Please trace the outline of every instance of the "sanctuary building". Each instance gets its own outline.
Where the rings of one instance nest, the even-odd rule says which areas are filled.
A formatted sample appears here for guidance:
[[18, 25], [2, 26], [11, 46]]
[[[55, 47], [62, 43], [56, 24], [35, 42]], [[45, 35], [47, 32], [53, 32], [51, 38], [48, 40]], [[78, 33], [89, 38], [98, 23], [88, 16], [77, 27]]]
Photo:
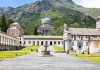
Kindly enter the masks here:
[[41, 24], [42, 25], [38, 27], [38, 32], [39, 32], [46, 36], [51, 32], [55, 30], [53, 26], [52, 27], [52, 22], [50, 18], [46, 17], [43, 19], [42, 18]]
[[[65, 51], [68, 51], [72, 53], [89, 53], [87, 52], [92, 53], [100, 53], [100, 16], [96, 18], [96, 28], [69, 28], [65, 23], [64, 26], [63, 36], [51, 36], [47, 35], [50, 34], [48, 33], [55, 30], [53, 26], [52, 25], [51, 19], [47, 17], [46, 17], [41, 21], [41, 25], [38, 28], [38, 32], [40, 32], [44, 35], [24, 35], [24, 31], [22, 27], [21, 27], [19, 23], [16, 22], [11, 24], [8, 29], [7, 34], [0, 32], [0, 50], [5, 50], [3, 49], [7, 50], [11, 49], [10, 47], [15, 47], [16, 45], [18, 49], [18, 47], [25, 47], [29, 46], [34, 45], [44, 46], [45, 44], [45, 42], [47, 42], [49, 47], [55, 46], [59, 46], [64, 48]], [[11, 38], [13, 42], [13, 46], [12, 46], [12, 42], [10, 40]], [[2, 37], [7, 37], [7, 41], [5, 38]], [[12, 48], [14, 49], [16, 49], [16, 48]], [[9, 45], [9, 49], [8, 46], [8, 45]], [[6, 43], [8, 43], [7, 45]], [[2, 35], [3, 34], [5, 35]], [[5, 44], [4, 43], [5, 41]]]

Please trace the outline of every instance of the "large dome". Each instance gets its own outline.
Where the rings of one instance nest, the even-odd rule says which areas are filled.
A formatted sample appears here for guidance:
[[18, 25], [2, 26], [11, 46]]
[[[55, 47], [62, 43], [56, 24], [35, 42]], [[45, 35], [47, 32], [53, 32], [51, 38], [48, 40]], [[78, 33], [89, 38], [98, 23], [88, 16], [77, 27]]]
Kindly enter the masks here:
[[20, 24], [16, 22], [15, 22], [11, 24], [10, 27], [10, 28], [15, 27], [20, 27]]
[[14, 25], [18, 25], [19, 27], [20, 24], [16, 22], [15, 22], [11, 24]]
[[40, 23], [45, 24], [51, 24], [51, 19], [46, 17], [47, 18], [42, 19], [42, 22]]

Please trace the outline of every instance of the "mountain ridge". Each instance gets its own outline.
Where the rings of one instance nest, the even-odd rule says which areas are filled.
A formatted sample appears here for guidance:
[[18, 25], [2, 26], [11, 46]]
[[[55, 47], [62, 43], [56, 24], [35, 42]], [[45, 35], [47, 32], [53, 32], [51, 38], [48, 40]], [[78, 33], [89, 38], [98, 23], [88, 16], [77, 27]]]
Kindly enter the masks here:
[[[60, 4], [63, 3], [63, 5], [64, 5], [69, 8], [69, 7], [74, 10], [77, 10], [86, 14], [87, 15], [89, 15], [93, 17], [93, 18], [97, 18], [95, 17], [99, 16], [100, 12], [99, 14], [100, 10], [100, 8], [87, 8], [80, 5], [78, 5], [71, 0], [40, 0], [44, 2], [45, 2], [49, 1], [48, 2], [50, 1], [56, 3], [54, 2], [59, 2]], [[41, 1], [36, 1], [30, 4], [25, 4], [25, 5], [14, 8], [12, 7], [0, 7], [0, 17], [1, 15], [1, 14], [14, 10], [15, 10], [22, 7], [29, 5], [36, 4], [34, 3], [39, 3]], [[95, 13], [96, 10], [97, 13]], [[84, 9], [85, 9], [85, 10], [84, 11]]]
[[[57, 34], [58, 32], [58, 35], [62, 34], [63, 30], [62, 32], [63, 29], [61, 27], [61, 30], [57, 29], [61, 26], [63, 26], [63, 22], [64, 24], [65, 22], [71, 27], [95, 27], [95, 18], [94, 20], [95, 16], [93, 15], [89, 15], [91, 10], [87, 11], [89, 10], [85, 8], [76, 4], [71, 0], [40, 0], [42, 1], [37, 1], [33, 3], [24, 5], [16, 8], [9, 7], [4, 9], [5, 10], [0, 10], [0, 15], [5, 14], [6, 16], [6, 18], [10, 18], [14, 20], [19, 22], [25, 30], [26, 34], [32, 34], [35, 26], [39, 26], [41, 22], [41, 20], [44, 16], [45, 17], [46, 12], [51, 19], [52, 19], [53, 25], [57, 30], [53, 33], [51, 34]], [[98, 15], [97, 12], [96, 15]], [[87, 12], [84, 12], [85, 11]]]

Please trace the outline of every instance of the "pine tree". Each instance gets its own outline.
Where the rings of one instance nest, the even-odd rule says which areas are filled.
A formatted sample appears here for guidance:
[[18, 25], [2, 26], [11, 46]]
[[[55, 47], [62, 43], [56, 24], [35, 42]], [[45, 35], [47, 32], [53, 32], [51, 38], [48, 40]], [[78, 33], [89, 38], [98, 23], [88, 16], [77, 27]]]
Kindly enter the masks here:
[[34, 30], [33, 34], [36, 35], [38, 35], [37, 28], [36, 26], [34, 29]]
[[7, 25], [5, 15], [3, 15], [1, 19], [1, 31], [6, 32], [7, 32]]

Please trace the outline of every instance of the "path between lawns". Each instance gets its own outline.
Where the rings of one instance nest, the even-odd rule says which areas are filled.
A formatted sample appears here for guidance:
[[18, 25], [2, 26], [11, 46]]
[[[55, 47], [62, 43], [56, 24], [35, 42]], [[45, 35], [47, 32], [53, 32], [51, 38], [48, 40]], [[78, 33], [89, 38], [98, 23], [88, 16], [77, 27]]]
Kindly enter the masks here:
[[86, 60], [74, 57], [68, 56], [66, 54], [56, 53], [52, 53], [55, 55], [52, 57], [44, 57], [38, 56], [38, 53], [30, 53], [32, 54], [21, 56], [16, 58], [8, 59], [1, 61], [0, 62], [0, 70], [100, 70], [100, 65], [98, 64], [92, 63]]

